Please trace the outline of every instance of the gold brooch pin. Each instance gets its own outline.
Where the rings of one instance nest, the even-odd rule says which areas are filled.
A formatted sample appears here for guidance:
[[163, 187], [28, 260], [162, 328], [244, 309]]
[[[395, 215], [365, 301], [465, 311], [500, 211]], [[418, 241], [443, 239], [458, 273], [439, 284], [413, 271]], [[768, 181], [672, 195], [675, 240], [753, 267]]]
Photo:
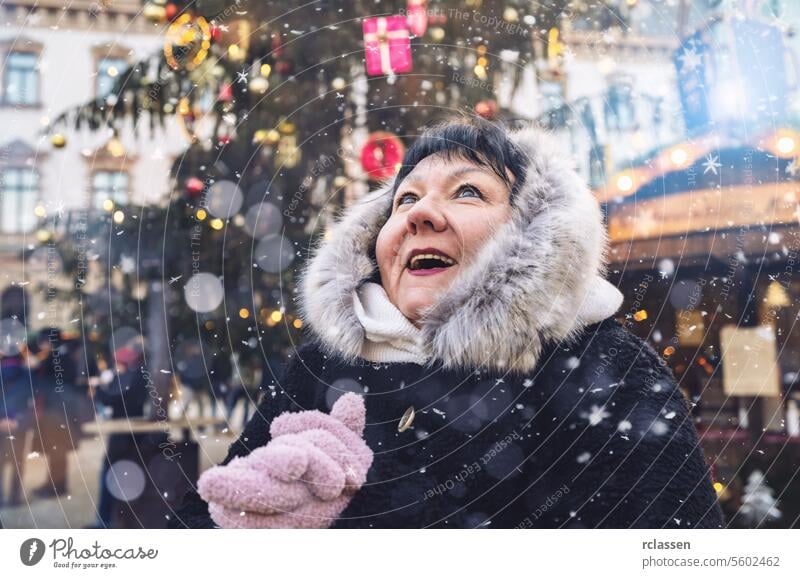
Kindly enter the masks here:
[[401, 418], [398, 425], [398, 432], [403, 432], [411, 426], [415, 416], [415, 411], [413, 406], [410, 406], [405, 412]]

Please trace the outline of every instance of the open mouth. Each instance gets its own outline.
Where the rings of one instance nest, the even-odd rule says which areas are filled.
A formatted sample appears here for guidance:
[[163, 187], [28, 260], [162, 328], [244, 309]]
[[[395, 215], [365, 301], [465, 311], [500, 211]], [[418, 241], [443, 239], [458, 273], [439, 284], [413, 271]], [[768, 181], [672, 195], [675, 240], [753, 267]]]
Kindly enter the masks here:
[[434, 274], [445, 270], [457, 264], [455, 260], [440, 252], [414, 252], [406, 265], [410, 274], [417, 275]]

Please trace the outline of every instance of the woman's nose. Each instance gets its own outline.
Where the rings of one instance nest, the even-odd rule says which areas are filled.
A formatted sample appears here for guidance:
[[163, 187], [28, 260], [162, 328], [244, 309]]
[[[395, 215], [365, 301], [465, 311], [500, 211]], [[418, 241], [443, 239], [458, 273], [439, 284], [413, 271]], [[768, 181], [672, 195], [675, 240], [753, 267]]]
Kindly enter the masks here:
[[447, 224], [445, 217], [439, 206], [427, 196], [416, 202], [407, 215], [407, 229], [413, 234], [417, 234], [426, 229], [430, 231], [441, 232], [446, 228]]

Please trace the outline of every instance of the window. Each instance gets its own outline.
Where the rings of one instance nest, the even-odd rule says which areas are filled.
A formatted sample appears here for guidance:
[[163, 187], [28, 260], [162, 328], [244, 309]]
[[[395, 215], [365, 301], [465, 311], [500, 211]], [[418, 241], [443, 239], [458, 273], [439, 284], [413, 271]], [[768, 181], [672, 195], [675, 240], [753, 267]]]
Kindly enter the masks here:
[[604, 108], [606, 130], [620, 132], [636, 130], [637, 126], [636, 112], [633, 93], [633, 82], [629, 80], [611, 81], [605, 97]]
[[99, 62], [96, 87], [96, 93], [98, 98], [104, 98], [109, 95], [118, 78], [128, 67], [128, 63], [125, 59], [119, 58], [105, 58]]
[[13, 51], [9, 53], [5, 69], [3, 92], [4, 103], [15, 105], [37, 105], [39, 100], [39, 74], [37, 68], [38, 53]]
[[103, 210], [105, 200], [111, 200], [116, 205], [125, 205], [128, 201], [128, 194], [129, 178], [127, 173], [123, 171], [98, 171], [94, 173], [92, 181], [92, 195], [95, 208]]
[[12, 234], [29, 232], [35, 227], [37, 220], [34, 210], [38, 199], [38, 175], [33, 169], [9, 167], [2, 169], [2, 190], [0, 190], [0, 228], [4, 234]]

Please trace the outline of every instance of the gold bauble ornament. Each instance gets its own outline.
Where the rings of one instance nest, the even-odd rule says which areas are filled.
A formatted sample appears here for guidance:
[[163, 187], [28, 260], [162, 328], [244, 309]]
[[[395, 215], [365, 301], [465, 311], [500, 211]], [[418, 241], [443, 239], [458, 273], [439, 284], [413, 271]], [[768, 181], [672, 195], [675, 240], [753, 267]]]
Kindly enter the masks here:
[[50, 140], [53, 147], [59, 149], [65, 146], [67, 141], [65, 136], [61, 133], [57, 133], [52, 135]]
[[250, 80], [248, 84], [248, 88], [252, 93], [259, 94], [265, 94], [269, 87], [269, 81], [263, 76], [256, 76]]
[[160, 24], [166, 22], [167, 18], [166, 13], [165, 3], [160, 3], [157, 1], [152, 1], [145, 4], [142, 10], [143, 16], [149, 21], [156, 24]]

